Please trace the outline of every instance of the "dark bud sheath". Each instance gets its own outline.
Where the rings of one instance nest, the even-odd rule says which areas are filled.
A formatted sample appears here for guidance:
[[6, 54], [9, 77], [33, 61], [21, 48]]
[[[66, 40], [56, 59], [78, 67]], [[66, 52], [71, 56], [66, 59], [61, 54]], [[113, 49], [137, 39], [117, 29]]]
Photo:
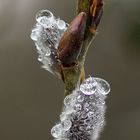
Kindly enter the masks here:
[[85, 12], [81, 12], [71, 23], [68, 28], [64, 33], [64, 34], [61, 39], [59, 44], [58, 51], [59, 59], [64, 67], [67, 67], [72, 65], [76, 63], [75, 62], [80, 52], [82, 43], [83, 43], [85, 30], [86, 26], [86, 14]]
[[90, 27], [90, 31], [94, 34], [97, 28], [99, 23], [100, 23], [100, 20], [102, 16], [103, 12], [103, 0], [90, 0], [92, 1], [90, 9], [91, 19]]

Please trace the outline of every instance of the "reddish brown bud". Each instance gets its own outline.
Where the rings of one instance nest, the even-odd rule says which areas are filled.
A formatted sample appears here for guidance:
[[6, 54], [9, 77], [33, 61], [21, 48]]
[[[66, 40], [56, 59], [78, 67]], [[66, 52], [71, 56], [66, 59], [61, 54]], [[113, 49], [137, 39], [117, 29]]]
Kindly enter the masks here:
[[92, 1], [90, 9], [91, 19], [90, 27], [90, 31], [94, 34], [96, 30], [102, 16], [103, 12], [103, 0], [90, 0]]
[[78, 56], [81, 49], [81, 45], [84, 39], [84, 35], [86, 26], [86, 14], [85, 12], [81, 12], [71, 23], [68, 28], [65, 32], [59, 44], [58, 51], [59, 58], [61, 62], [63, 65], [64, 66], [68, 66], [74, 64], [75, 61]]

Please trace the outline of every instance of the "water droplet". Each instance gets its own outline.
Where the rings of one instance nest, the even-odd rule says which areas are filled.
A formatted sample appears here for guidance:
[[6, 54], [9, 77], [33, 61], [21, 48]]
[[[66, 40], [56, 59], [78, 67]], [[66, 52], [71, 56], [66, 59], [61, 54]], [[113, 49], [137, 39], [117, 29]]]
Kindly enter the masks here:
[[57, 23], [56, 23], [59, 29], [62, 30], [66, 28], [66, 23], [62, 20], [58, 20]]
[[83, 107], [79, 104], [75, 104], [74, 109], [76, 111], [80, 111], [82, 108]]
[[52, 21], [53, 23], [54, 18], [53, 14], [48, 10], [43, 10], [39, 11], [36, 15], [36, 21], [45, 28], [50, 28], [52, 25]]
[[83, 126], [79, 126], [79, 130], [84, 131], [85, 129], [85, 127]]
[[94, 112], [90, 112], [92, 111], [88, 112], [88, 115], [90, 118], [94, 116]]
[[84, 105], [84, 109], [87, 113], [89, 110], [89, 105], [90, 104], [86, 103]]
[[71, 107], [66, 107], [65, 110], [66, 115], [68, 115], [74, 112], [73, 108]]
[[35, 43], [36, 48], [40, 53], [42, 51], [43, 47], [42, 42], [38, 41], [36, 42]]
[[72, 122], [68, 119], [62, 122], [62, 126], [65, 131], [69, 130], [71, 128]]
[[86, 131], [89, 131], [90, 130], [91, 132], [92, 128], [89, 124], [86, 128]]
[[52, 24], [50, 20], [49, 20], [45, 17], [40, 17], [38, 20], [39, 23], [45, 28], [50, 28]]
[[102, 101], [102, 105], [105, 105], [105, 101]]
[[38, 23], [36, 23], [35, 28], [40, 31], [43, 31], [43, 27]]
[[71, 95], [67, 95], [64, 100], [64, 105], [67, 106], [73, 105], [76, 99], [76, 98], [74, 94], [69, 94]]
[[67, 119], [67, 114], [66, 116], [65, 112], [62, 112], [60, 115], [60, 120], [63, 121]]
[[36, 21], [39, 22], [40, 21], [39, 18], [41, 17], [45, 17], [47, 19], [52, 20], [54, 17], [52, 13], [53, 12], [51, 12], [48, 10], [40, 10], [36, 15]]
[[53, 137], [58, 138], [61, 136], [62, 132], [62, 125], [60, 124], [55, 125], [51, 130], [51, 133]]
[[64, 100], [64, 104], [65, 106], [69, 106], [71, 104], [72, 94], [68, 95], [67, 95]]
[[88, 102], [87, 104], [86, 102], [84, 105], [84, 108], [88, 108], [89, 106]]
[[49, 47], [46, 47], [46, 51], [45, 56], [50, 56], [51, 55], [51, 51]]
[[91, 95], [95, 93], [96, 91], [97, 82], [92, 78], [91, 77], [87, 79], [80, 85], [80, 90], [86, 95]]
[[95, 78], [96, 81], [98, 86], [97, 87], [97, 91], [103, 95], [107, 95], [110, 91], [110, 86], [108, 82], [103, 79], [99, 78]]
[[87, 112], [82, 112], [81, 117], [81, 118], [85, 118], [84, 119], [88, 117]]
[[93, 100], [93, 96], [92, 95], [89, 97], [92, 101]]
[[38, 61], [40, 61], [40, 63], [43, 59], [43, 58], [40, 54], [38, 57]]
[[52, 59], [49, 57], [43, 56], [43, 64], [49, 67], [51, 67], [53, 64]]
[[40, 37], [40, 33], [38, 29], [34, 28], [31, 33], [31, 36], [30, 36], [33, 41], [38, 41]]
[[78, 119], [80, 117], [81, 113], [82, 112], [75, 112], [75, 115]]
[[77, 97], [77, 101], [79, 102], [83, 102], [84, 100], [84, 96], [80, 95]]

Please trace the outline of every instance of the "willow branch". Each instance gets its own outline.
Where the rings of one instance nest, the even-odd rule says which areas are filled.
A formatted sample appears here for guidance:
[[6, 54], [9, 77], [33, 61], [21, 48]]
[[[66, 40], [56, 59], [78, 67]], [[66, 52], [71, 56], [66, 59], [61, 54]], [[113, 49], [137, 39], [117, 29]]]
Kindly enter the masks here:
[[62, 65], [62, 78], [65, 84], [65, 96], [72, 93], [73, 90], [83, 81], [84, 77], [84, 64], [87, 52], [90, 45], [92, 41], [96, 34], [96, 31], [102, 15], [103, 11], [103, 4], [102, 0], [78, 0], [77, 7], [77, 12], [78, 16], [74, 19], [67, 30], [64, 34], [60, 42], [59, 47], [59, 57], [61, 61]]

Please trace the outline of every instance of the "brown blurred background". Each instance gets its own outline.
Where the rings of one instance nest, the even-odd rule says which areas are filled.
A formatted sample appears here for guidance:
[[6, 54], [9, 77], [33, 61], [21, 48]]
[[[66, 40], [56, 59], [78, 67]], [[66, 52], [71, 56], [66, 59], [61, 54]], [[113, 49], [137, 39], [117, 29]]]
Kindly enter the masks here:
[[[35, 22], [34, 18], [37, 11], [41, 9], [49, 9], [57, 16], [59, 16], [66, 21], [70, 22], [73, 18], [75, 14], [75, 10], [76, 0], [27, 0], [0, 0], [0, 140], [51, 140], [50, 129], [58, 119], [61, 109], [63, 97], [63, 83], [54, 77], [48, 72], [42, 69], [41, 66], [37, 60], [37, 54], [33, 43], [30, 38], [30, 33], [32, 26]], [[106, 116], [107, 124], [103, 133], [102, 132], [101, 140], [140, 140], [140, 0], [106, 0], [105, 5], [105, 10], [103, 18], [99, 28], [99, 33], [89, 51], [87, 56], [86, 67], [87, 76], [90, 75], [100, 77], [106, 79], [111, 85], [111, 93], [107, 101], [108, 108]]]

